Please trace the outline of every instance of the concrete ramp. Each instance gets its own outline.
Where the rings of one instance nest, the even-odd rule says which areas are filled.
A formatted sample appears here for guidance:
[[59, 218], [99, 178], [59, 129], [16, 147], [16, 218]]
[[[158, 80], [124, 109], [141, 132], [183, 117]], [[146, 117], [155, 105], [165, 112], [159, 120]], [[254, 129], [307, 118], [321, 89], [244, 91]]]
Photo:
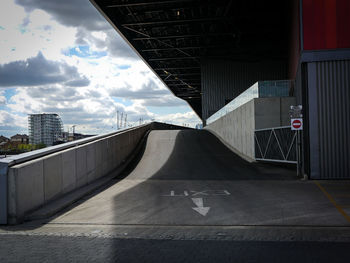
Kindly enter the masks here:
[[152, 131], [149, 135], [146, 146], [141, 159], [123, 180], [117, 181], [106, 189], [86, 198], [64, 213], [49, 222], [63, 224], [101, 224], [132, 225], [319, 225], [345, 225], [349, 223], [334, 207], [326, 198], [314, 182], [302, 182], [294, 177], [294, 171], [265, 165], [249, 164], [228, 150], [217, 138], [207, 131], [189, 130], [172, 130], [170, 131]]
[[282, 173], [276, 173], [276, 168], [264, 173], [259, 166], [249, 163], [242, 159], [231, 151], [225, 146], [213, 135], [209, 132], [204, 130], [173, 130], [171, 131], [153, 131], [149, 134], [145, 151], [140, 161], [134, 170], [130, 174], [126, 179], [173, 180], [255, 180], [274, 179], [283, 180], [295, 178], [294, 171], [290, 171], [283, 169], [278, 169]]

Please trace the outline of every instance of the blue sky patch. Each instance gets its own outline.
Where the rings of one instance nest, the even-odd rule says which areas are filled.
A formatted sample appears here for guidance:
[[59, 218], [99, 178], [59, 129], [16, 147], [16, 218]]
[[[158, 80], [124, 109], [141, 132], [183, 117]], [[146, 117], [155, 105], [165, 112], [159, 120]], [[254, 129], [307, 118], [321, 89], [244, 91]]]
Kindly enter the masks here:
[[107, 52], [105, 51], [91, 51], [89, 46], [85, 45], [84, 46], [78, 45], [80, 46], [73, 47], [62, 53], [65, 55], [71, 57], [71, 56], [75, 56], [83, 58], [99, 58], [103, 57], [107, 55]]
[[118, 103], [120, 103], [127, 107], [132, 105], [133, 103], [129, 100], [119, 98], [115, 97], [113, 97], [113, 100]]
[[87, 62], [91, 65], [92, 65], [96, 66], [100, 64], [98, 63], [93, 61], [89, 61], [91, 62]]
[[131, 68], [131, 65], [119, 65], [118, 68], [122, 70], [125, 70]]
[[24, 34], [29, 31], [27, 30], [29, 29], [24, 28], [26, 27], [20, 26], [19, 25], [18, 30], [22, 33], [20, 34]]
[[5, 93], [4, 95], [7, 100], [8, 101], [12, 96], [16, 94], [15, 88], [11, 89], [7, 89], [6, 88]]

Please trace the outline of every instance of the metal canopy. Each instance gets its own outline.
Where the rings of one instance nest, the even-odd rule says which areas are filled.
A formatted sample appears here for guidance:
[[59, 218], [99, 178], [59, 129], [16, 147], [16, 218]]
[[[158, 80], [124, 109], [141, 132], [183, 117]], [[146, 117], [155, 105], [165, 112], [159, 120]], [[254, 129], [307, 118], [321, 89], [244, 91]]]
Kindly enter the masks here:
[[286, 60], [288, 51], [288, 1], [222, 0], [173, 0], [159, 1], [121, 0], [90, 0], [95, 6], [153, 70], [169, 89], [178, 97], [186, 100], [197, 114], [202, 118], [201, 85], [200, 67], [203, 57], [227, 59], [238, 61]]

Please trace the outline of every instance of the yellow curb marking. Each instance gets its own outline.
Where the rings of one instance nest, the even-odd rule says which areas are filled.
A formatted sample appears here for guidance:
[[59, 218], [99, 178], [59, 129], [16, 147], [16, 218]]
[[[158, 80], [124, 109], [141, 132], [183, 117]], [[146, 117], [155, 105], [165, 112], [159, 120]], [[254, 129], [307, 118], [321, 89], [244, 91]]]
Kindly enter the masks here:
[[342, 208], [342, 207], [338, 205], [330, 194], [326, 191], [324, 187], [322, 187], [316, 180], [315, 183], [326, 196], [330, 201], [337, 209], [346, 219], [349, 223], [350, 221], [350, 216], [348, 216]]

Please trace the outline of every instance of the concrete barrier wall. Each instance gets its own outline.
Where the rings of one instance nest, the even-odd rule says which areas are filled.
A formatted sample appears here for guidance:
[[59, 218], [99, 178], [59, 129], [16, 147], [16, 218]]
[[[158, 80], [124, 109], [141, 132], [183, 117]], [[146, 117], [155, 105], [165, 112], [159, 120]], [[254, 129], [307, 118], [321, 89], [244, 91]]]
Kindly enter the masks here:
[[295, 105], [295, 97], [283, 97], [281, 98], [258, 98], [252, 100], [210, 124], [204, 127], [215, 135], [234, 152], [238, 154], [243, 158], [251, 162], [255, 160], [254, 131], [257, 129], [277, 127], [290, 125], [289, 110], [290, 105]]
[[8, 169], [8, 223], [12, 224], [20, 222], [26, 214], [74, 190], [87, 185], [111, 172], [123, 164], [134, 150], [147, 131], [155, 127], [156, 124], [150, 124], [138, 128], [115, 134], [114, 135], [61, 151], [30, 161], [10, 167]]
[[278, 127], [285, 126], [290, 126], [290, 115], [289, 113], [291, 105], [296, 105], [296, 101], [295, 97], [281, 97], [279, 98], [262, 98], [254, 99], [255, 117], [255, 129], [261, 129]]
[[253, 139], [255, 127], [254, 112], [254, 100], [252, 100], [233, 111], [220, 118], [204, 128], [215, 134], [219, 139], [235, 152], [240, 155], [248, 161], [252, 161], [254, 157], [254, 143]]

